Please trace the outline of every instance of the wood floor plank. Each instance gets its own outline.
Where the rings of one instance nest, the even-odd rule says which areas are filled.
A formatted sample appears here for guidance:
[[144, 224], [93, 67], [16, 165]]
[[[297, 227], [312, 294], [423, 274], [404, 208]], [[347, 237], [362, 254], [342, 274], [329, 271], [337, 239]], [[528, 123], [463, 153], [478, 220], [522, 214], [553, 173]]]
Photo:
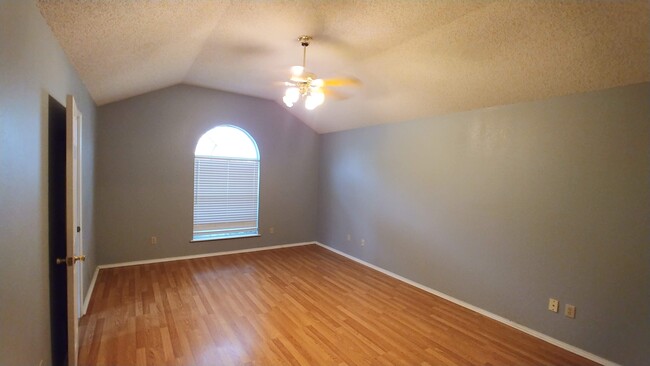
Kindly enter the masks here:
[[80, 365], [398, 365], [594, 365], [595, 363], [359, 264], [315, 245], [100, 270], [87, 314], [80, 321]]

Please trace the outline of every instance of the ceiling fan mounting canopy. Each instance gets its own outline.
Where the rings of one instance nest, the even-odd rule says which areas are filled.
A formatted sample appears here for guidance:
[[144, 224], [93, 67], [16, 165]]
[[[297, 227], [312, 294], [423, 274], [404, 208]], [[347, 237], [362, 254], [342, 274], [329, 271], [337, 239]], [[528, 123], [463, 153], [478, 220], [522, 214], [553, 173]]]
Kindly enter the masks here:
[[310, 41], [313, 39], [311, 36], [307, 35], [303, 35], [299, 37], [298, 38], [299, 42], [300, 41], [302, 46], [305, 47], [309, 46]]

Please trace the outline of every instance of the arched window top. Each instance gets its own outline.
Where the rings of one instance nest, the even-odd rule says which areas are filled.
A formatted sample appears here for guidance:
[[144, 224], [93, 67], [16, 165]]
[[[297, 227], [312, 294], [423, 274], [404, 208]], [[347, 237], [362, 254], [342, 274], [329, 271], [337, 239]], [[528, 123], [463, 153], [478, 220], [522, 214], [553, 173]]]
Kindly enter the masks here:
[[201, 136], [197, 144], [195, 151], [195, 156], [206, 156], [232, 158], [252, 159], [259, 160], [259, 154], [257, 146], [252, 137], [245, 131], [235, 126], [227, 125], [222, 125], [211, 129]]

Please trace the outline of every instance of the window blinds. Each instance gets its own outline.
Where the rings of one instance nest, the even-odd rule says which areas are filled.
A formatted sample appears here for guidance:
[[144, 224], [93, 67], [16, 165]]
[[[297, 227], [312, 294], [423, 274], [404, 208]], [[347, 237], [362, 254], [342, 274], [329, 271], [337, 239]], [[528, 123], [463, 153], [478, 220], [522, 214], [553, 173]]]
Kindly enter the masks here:
[[194, 170], [194, 217], [193, 226], [195, 239], [201, 239], [213, 237], [221, 237], [245, 235], [256, 235], [258, 227], [259, 160], [253, 160], [196, 156]]

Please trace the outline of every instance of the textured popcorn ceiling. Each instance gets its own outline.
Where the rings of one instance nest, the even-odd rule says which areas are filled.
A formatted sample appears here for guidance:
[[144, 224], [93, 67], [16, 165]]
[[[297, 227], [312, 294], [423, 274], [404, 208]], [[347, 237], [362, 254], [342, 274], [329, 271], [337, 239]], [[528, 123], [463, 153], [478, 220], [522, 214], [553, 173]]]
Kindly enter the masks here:
[[40, 0], [40, 9], [97, 103], [101, 105], [179, 83], [186, 83], [271, 99], [281, 104], [283, 88], [276, 83], [287, 79], [289, 66], [301, 63], [302, 51], [295, 37], [309, 33], [315, 38], [308, 50], [307, 67], [321, 77], [354, 76], [364, 81], [360, 89], [343, 89], [352, 96], [342, 101], [328, 100], [314, 111], [306, 111], [298, 105], [289, 110], [320, 133], [341, 130], [374, 124], [389, 123], [478, 108], [540, 99], [646, 81], [650, 81], [650, 7], [648, 1], [474, 1], [430, 0], [320, 1], [316, 0], [272, 1], [135, 1], [131, 0], [77, 1]]

